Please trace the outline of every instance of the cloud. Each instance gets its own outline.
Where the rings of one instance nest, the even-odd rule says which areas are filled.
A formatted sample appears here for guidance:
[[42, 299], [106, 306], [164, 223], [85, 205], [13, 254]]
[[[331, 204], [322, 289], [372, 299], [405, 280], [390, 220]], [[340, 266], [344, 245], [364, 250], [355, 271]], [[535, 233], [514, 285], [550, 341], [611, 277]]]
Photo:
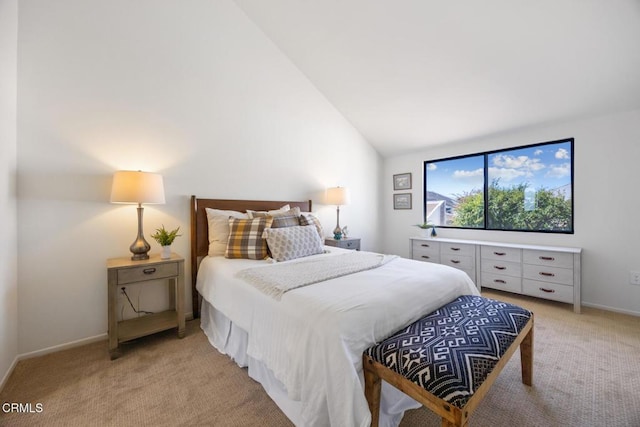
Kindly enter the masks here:
[[538, 149], [534, 151], [534, 155], [537, 156], [541, 156], [539, 155], [543, 154], [543, 150], [539, 149]]
[[453, 178], [460, 179], [473, 179], [479, 177], [484, 177], [484, 172], [482, 168], [479, 168], [475, 170], [457, 170], [452, 174]]
[[[508, 180], [507, 176], [514, 176], [510, 179], [517, 176], [523, 176], [532, 177], [534, 173], [545, 168], [545, 164], [541, 162], [539, 158], [531, 158], [528, 156], [514, 156], [499, 154], [491, 157], [492, 164], [496, 167], [492, 168], [498, 173], [504, 174], [503, 179]], [[507, 169], [513, 171], [509, 172], [506, 172]], [[501, 170], [506, 170], [502, 172], [497, 172]]]
[[427, 170], [429, 171], [433, 171], [437, 169], [437, 164], [433, 163], [429, 163], [427, 166]]
[[551, 178], [560, 178], [565, 177], [570, 175], [571, 171], [571, 167], [570, 163], [559, 164], [550, 166], [545, 176]]
[[569, 159], [569, 154], [568, 150], [564, 149], [565, 148], [561, 148], [556, 151], [555, 156], [556, 159]]
[[514, 180], [520, 178], [524, 176], [531, 176], [530, 172], [521, 169], [509, 168], [503, 168], [489, 167], [489, 176], [491, 180], [496, 179], [500, 179], [501, 182], [506, 182]]

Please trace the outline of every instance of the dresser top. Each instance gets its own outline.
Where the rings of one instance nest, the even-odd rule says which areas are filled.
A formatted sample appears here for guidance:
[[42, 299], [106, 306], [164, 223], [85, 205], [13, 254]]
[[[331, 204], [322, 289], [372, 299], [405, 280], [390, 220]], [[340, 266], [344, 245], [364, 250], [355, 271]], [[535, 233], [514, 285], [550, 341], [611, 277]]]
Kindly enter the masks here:
[[447, 243], [469, 244], [487, 246], [504, 247], [526, 249], [546, 251], [551, 251], [573, 253], [581, 253], [582, 249], [575, 247], [552, 246], [542, 245], [536, 245], [487, 241], [482, 240], [460, 239], [445, 238], [435, 237], [436, 238], [428, 237], [410, 237], [411, 240], [422, 241], [429, 241]]

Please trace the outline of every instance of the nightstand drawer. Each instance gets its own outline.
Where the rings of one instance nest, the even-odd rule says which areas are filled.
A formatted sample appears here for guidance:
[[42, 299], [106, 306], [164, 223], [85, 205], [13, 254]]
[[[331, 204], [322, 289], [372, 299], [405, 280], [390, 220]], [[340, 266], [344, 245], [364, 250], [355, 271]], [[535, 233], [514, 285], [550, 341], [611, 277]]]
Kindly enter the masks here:
[[174, 277], [178, 275], [178, 264], [174, 262], [172, 263], [168, 263], [153, 265], [146, 265], [132, 268], [120, 269], [117, 271], [118, 277], [117, 281], [118, 285], [150, 280], [167, 278], [170, 277]]
[[336, 240], [332, 238], [326, 238], [324, 242], [325, 245], [330, 246], [336, 247], [344, 249], [355, 250], [360, 250], [360, 238], [344, 238], [340, 240]]

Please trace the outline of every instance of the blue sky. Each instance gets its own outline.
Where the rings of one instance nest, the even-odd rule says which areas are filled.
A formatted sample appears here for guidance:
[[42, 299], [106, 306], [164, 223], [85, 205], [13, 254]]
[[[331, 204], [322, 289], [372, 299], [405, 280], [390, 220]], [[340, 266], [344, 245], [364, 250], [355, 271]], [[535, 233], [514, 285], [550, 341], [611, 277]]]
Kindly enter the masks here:
[[[523, 182], [529, 183], [530, 187], [536, 190], [540, 188], [555, 189], [571, 182], [571, 143], [567, 141], [559, 143], [517, 149], [489, 154], [489, 182], [498, 177], [501, 186], [507, 186], [516, 185]], [[483, 155], [449, 160], [432, 162], [427, 164], [427, 189], [452, 198], [474, 189], [481, 189], [483, 185], [483, 168], [484, 164]]]

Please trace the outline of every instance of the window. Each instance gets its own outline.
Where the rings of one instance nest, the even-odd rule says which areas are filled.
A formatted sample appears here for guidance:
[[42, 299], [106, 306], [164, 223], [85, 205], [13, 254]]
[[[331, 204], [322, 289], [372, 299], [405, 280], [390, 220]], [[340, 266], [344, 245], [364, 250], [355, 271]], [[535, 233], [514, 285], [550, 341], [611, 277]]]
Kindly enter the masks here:
[[424, 162], [424, 209], [426, 221], [441, 227], [467, 228], [512, 231], [527, 231], [565, 233], [573, 233], [573, 139], [562, 140]]

